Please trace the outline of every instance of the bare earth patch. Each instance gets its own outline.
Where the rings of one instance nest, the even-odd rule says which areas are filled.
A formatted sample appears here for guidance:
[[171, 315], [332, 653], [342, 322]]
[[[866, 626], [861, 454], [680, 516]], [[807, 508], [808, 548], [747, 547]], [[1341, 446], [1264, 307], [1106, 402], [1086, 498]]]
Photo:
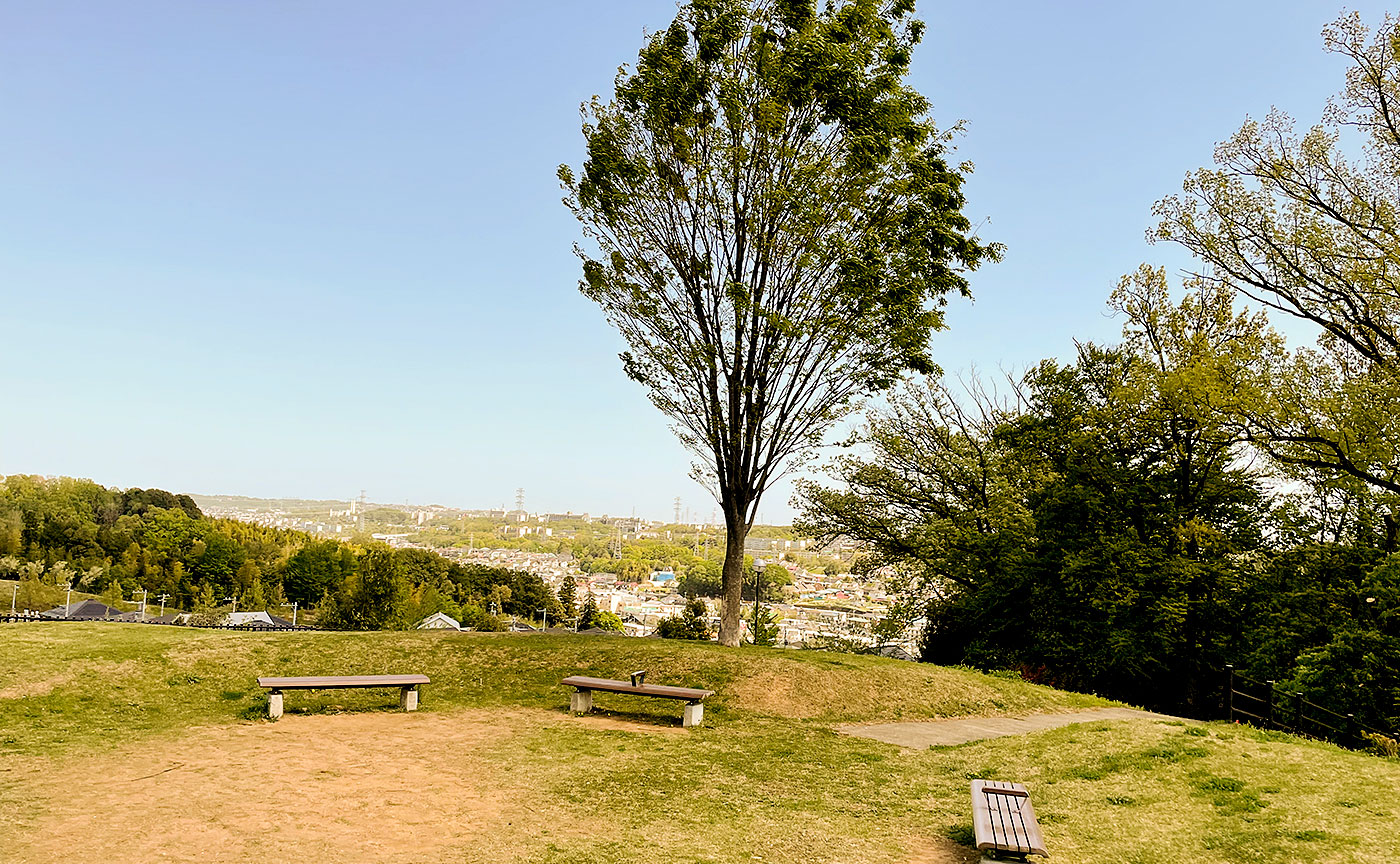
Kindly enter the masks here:
[[259, 859], [352, 862], [460, 861], [462, 846], [516, 816], [509, 789], [476, 752], [482, 745], [510, 734], [501, 711], [447, 714], [376, 714], [287, 717], [282, 722], [193, 729], [182, 739], [97, 759], [74, 759], [46, 770], [34, 789], [44, 811], [22, 843], [15, 861], [60, 861], [71, 855], [77, 836], [85, 859], [115, 863], [157, 861], [239, 862]]

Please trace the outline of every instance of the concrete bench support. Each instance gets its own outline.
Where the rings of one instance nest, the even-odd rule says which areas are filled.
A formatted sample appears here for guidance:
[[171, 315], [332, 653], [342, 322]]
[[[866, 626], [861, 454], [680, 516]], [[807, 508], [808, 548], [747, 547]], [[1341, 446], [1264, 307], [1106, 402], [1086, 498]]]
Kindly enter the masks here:
[[274, 690], [269, 693], [268, 714], [270, 720], [276, 720], [282, 716], [283, 712], [283, 697], [281, 691]]
[[400, 705], [403, 710], [408, 711], [416, 711], [418, 703], [418, 688], [415, 686], [402, 688], [401, 693]]
[[645, 683], [645, 671], [633, 672], [630, 681], [573, 676], [564, 679], [561, 684], [576, 688], [570, 699], [570, 710], [574, 713], [586, 713], [593, 708], [593, 691], [684, 701], [683, 728], [703, 725], [703, 700], [715, 693], [709, 690]]
[[577, 690], [571, 694], [570, 709], [572, 713], [586, 713], [592, 710], [592, 690]]
[[694, 702], [685, 704], [683, 714], [683, 727], [693, 727], [703, 725], [704, 707], [702, 702]]

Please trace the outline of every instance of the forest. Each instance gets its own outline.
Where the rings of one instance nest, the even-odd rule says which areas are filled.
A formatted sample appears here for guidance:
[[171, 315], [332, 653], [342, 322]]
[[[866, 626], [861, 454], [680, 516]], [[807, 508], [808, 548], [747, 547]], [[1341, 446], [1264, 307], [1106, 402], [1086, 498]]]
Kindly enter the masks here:
[[1110, 304], [1126, 321], [1120, 344], [1079, 343], [1073, 362], [1046, 360], [1024, 374], [999, 381], [931, 379], [905, 388], [863, 426], [858, 446], [829, 466], [833, 484], [803, 483], [801, 528], [817, 537], [855, 537], [868, 552], [864, 568], [879, 570], [902, 588], [904, 620], [921, 622], [924, 661], [1019, 671], [1028, 679], [1194, 716], [1218, 717], [1226, 665], [1386, 730], [1400, 721], [1400, 570], [1393, 494], [1338, 470], [1288, 459], [1289, 452], [1249, 434], [1244, 411], [1275, 411], [1287, 367], [1281, 339], [1261, 314], [1237, 311], [1229, 290], [1199, 282], [1172, 303], [1164, 273], [1146, 268], [1120, 284]]
[[205, 516], [190, 497], [156, 489], [112, 490], [89, 480], [14, 475], [0, 478], [0, 578], [17, 579], [26, 599], [34, 597], [56, 605], [65, 586], [116, 601], [164, 596], [166, 607], [204, 613], [237, 601], [237, 608], [289, 615], [294, 604], [320, 626], [348, 629], [399, 629], [440, 610], [478, 629], [500, 629], [502, 614], [536, 618], [542, 608], [557, 611], [559, 600], [538, 576], [515, 571], [454, 562], [422, 549], [392, 549], [365, 536], [347, 542], [320, 540], [306, 533]]

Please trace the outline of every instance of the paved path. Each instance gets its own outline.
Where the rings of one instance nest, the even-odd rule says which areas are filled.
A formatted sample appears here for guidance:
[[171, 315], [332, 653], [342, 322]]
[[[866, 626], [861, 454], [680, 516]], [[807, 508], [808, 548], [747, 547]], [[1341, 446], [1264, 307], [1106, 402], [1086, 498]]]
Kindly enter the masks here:
[[1142, 719], [1179, 719], [1138, 709], [1109, 707], [1059, 713], [1033, 715], [1025, 718], [997, 717], [960, 718], [938, 721], [843, 726], [837, 728], [843, 733], [911, 748], [923, 749], [932, 746], [956, 745], [981, 740], [1057, 728], [1071, 724], [1107, 720]]

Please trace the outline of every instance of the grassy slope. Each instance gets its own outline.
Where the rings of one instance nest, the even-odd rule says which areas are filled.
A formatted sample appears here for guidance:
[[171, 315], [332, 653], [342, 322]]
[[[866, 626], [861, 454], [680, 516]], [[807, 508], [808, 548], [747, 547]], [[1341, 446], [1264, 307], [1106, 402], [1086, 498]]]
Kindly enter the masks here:
[[[504, 712], [516, 730], [489, 754], [489, 764], [550, 823], [590, 825], [584, 833], [547, 842], [520, 826], [497, 837], [499, 861], [683, 861], [814, 860], [854, 862], [906, 860], [921, 838], [939, 835], [970, 843], [969, 776], [1015, 779], [1030, 784], [1055, 861], [1154, 864], [1197, 861], [1316, 862], [1398, 859], [1400, 765], [1314, 743], [1227, 726], [1143, 721], [1093, 724], [916, 753], [832, 732], [831, 723], [1052, 710], [1100, 704], [1099, 700], [963, 671], [851, 656], [718, 648], [654, 640], [479, 634], [261, 634], [102, 624], [12, 625], [0, 630], [0, 762], [33, 767], [127, 745], [136, 737], [167, 740], [193, 725], [259, 721], [265, 703], [252, 678], [262, 674], [422, 671], [433, 677], [422, 710], [525, 708], [537, 713]], [[568, 696], [557, 680], [573, 672], [618, 676], [645, 667], [658, 682], [708, 686], [720, 692], [707, 706], [707, 727], [686, 735], [658, 735], [556, 722]], [[395, 699], [381, 690], [288, 695], [288, 711], [391, 710]], [[640, 720], [679, 714], [674, 705], [599, 695], [598, 705]], [[0, 809], [30, 802], [22, 777], [0, 772]]]

